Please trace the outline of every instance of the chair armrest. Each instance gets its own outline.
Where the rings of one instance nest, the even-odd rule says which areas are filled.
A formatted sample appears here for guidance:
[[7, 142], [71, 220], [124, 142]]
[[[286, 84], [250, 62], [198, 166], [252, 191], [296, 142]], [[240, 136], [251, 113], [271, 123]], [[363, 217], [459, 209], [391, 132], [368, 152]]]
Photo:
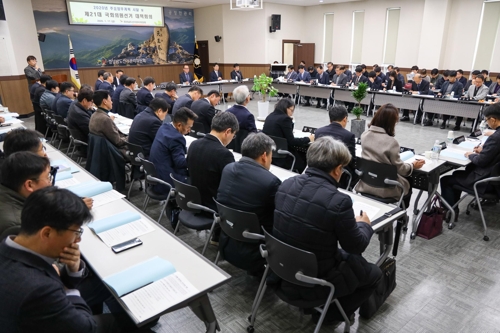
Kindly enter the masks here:
[[263, 240], [265, 239], [264, 235], [253, 233], [247, 232], [249, 231], [244, 231], [242, 234], [245, 238], [257, 240]]
[[355, 172], [360, 178], [363, 174], [363, 172], [359, 170], [355, 169]]
[[295, 278], [300, 281], [311, 284], [312, 285], [317, 285], [326, 286], [332, 288], [333, 288], [333, 284], [325, 280], [311, 277], [305, 275], [300, 271], [295, 274]]
[[265, 258], [269, 257], [268, 256], [268, 250], [267, 252], [265, 244], [260, 244], [259, 249], [260, 252], [262, 257]]
[[195, 209], [207, 212], [216, 215], [216, 212], [213, 210], [209, 208], [202, 205], [197, 204], [190, 202], [188, 202], [187, 205], [189, 208], [194, 209]]
[[294, 155], [290, 152], [287, 150], [282, 150], [281, 149], [277, 150], [277, 152], [278, 154], [287, 155], [294, 157]]
[[149, 175], [146, 177], [148, 181], [153, 182], [159, 183], [165, 185], [169, 187], [171, 191], [172, 187], [170, 183], [169, 185], [169, 183], [165, 181]]
[[500, 176], [495, 176], [497, 177], [491, 177], [480, 180], [476, 182], [475, 181], [474, 187], [477, 184], [492, 182], [500, 182]]

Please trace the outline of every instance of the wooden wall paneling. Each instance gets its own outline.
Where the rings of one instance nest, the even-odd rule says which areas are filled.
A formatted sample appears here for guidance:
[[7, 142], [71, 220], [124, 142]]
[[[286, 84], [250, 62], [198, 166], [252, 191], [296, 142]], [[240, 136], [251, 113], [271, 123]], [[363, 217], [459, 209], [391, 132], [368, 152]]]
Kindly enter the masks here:
[[18, 78], [13, 80], [0, 80], [0, 90], [2, 94], [2, 99], [3, 105], [9, 108], [9, 111], [19, 113], [19, 115], [27, 115], [33, 113], [33, 107], [30, 98], [27, 81], [22, 74], [22, 78]]

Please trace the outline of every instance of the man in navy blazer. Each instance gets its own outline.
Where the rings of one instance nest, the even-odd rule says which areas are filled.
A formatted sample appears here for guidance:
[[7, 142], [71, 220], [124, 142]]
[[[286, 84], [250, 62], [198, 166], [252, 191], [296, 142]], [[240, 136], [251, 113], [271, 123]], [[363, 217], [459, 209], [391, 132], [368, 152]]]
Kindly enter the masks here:
[[120, 79], [123, 74], [124, 76], [124, 71], [120, 69], [119, 69], [117, 70], [116, 70], [112, 85], [113, 85], [114, 89], [121, 85]]
[[[324, 69], [322, 65], [318, 65], [316, 69], [318, 74], [317, 75], [317, 83], [320, 84], [324, 85], [328, 85], [330, 81], [328, 73], [324, 71]], [[327, 101], [327, 99], [318, 99], [318, 101], [316, 105], [316, 108], [322, 108], [326, 109]]]
[[[414, 94], [424, 95], [428, 95], [430, 90], [430, 84], [427, 80], [423, 80], [422, 75], [418, 73], [414, 75], [412, 83], [411, 93]], [[431, 113], [426, 113], [430, 118], [425, 121], [424, 125], [428, 126], [432, 126], [432, 122], [431, 118], [435, 114]], [[422, 115], [422, 111], [418, 110], [416, 114], [416, 123], [420, 123]], [[405, 110], [403, 113], [403, 119], [400, 120], [405, 122], [405, 119], [409, 119], [408, 115], [409, 111]]]
[[60, 86], [60, 92], [61, 94], [59, 99], [57, 100], [56, 105], [56, 114], [57, 114], [64, 118], [67, 118], [68, 111], [70, 106], [73, 102], [75, 89], [72, 83], [68, 82], [63, 82]]
[[26, 200], [21, 216], [21, 229], [18, 236], [9, 236], [0, 246], [0, 299], [0, 324], [4, 332], [94, 332], [98, 330], [98, 325], [89, 307], [76, 288], [88, 274], [85, 263], [80, 259], [79, 243], [83, 232], [82, 225], [92, 220], [92, 215], [81, 199], [70, 191], [50, 186], [34, 192]]
[[214, 66], [214, 70], [210, 73], [209, 80], [209, 82], [216, 82], [222, 80], [223, 80], [223, 78], [222, 74], [219, 69], [219, 65], [216, 63]]
[[[337, 105], [329, 106], [329, 118], [331, 123], [329, 125], [319, 128], [315, 132], [315, 139], [318, 139], [324, 136], [330, 136], [337, 140], [342, 141], [348, 148], [352, 158], [349, 164], [346, 168], [351, 174], [353, 178], [351, 184], [353, 187], [357, 182], [358, 176], [357, 178], [355, 171], [355, 160], [356, 156], [355, 151], [355, 135], [351, 132], [345, 129], [348, 119], [348, 114], [347, 109], [343, 106]], [[346, 189], [348, 184], [348, 178], [346, 174], [343, 174], [339, 183], [341, 188]]]
[[220, 94], [217, 90], [213, 90], [208, 93], [206, 98], [202, 98], [196, 101], [191, 104], [191, 110], [196, 113], [198, 117], [197, 122], [203, 124], [204, 129], [204, 133], [210, 133], [212, 120], [215, 115], [217, 111], [215, 107], [219, 102], [221, 98]]
[[148, 159], [150, 154], [151, 148], [157, 133], [169, 111], [171, 111], [171, 107], [164, 99], [158, 98], [154, 98], [148, 106], [140, 113], [135, 117], [129, 131], [128, 142], [134, 144], [142, 146], [145, 158]]
[[371, 90], [379, 90], [383, 89], [382, 83], [382, 79], [376, 75], [375, 71], [371, 71], [368, 75], [368, 84]]
[[240, 70], [239, 64], [234, 64], [233, 66], [233, 70], [230, 75], [231, 76], [231, 80], [235, 80], [239, 82], [243, 80], [243, 76]]
[[348, 77], [345, 73], [344, 75], [345, 66], [337, 66], [335, 69], [335, 73], [333, 76], [332, 80], [331, 85], [336, 86], [345, 86], [349, 80], [348, 81]]
[[238, 120], [240, 130], [245, 130], [249, 132], [257, 132], [254, 115], [249, 111], [246, 107], [250, 100], [250, 93], [248, 87], [242, 85], [234, 89], [233, 94], [234, 99], [237, 104], [230, 108], [225, 111], [229, 112], [235, 115]]
[[109, 72], [105, 72], [103, 75], [103, 81], [99, 86], [99, 90], [106, 90], [111, 97], [111, 99], [114, 95], [114, 89], [112, 84], [113, 82], [113, 77], [111, 73]]
[[120, 83], [116, 88], [113, 95], [112, 100], [112, 108], [111, 112], [114, 113], [118, 113], [119, 108], [120, 104], [120, 95], [124, 88], [124, 86], [125, 82], [128, 77], [128, 76], [124, 74], [120, 77], [119, 81]]
[[[298, 82], [309, 83], [311, 79], [311, 76], [309, 72], [305, 70], [305, 66], [303, 65], [299, 65], [298, 68], [299, 73], [297, 75], [295, 82]], [[310, 106], [310, 97], [304, 96], [305, 102], [302, 106]], [[300, 102], [298, 99], [299, 95], [296, 95], [296, 102], [294, 103], [298, 104]]]
[[297, 74], [294, 70], [294, 66], [292, 65], [288, 65], [288, 72], [285, 77], [286, 81], [287, 80], [295, 81], [297, 77]]
[[137, 93], [137, 113], [143, 112], [142, 111], [146, 108], [147, 108], [153, 99], [154, 98], [152, 92], [155, 88], [155, 80], [151, 77], [146, 77], [143, 82], [143, 86]]
[[[188, 173], [187, 166], [186, 155], [187, 151], [185, 135], [189, 133], [197, 116], [194, 112], [187, 108], [183, 107], [177, 111], [173, 117], [172, 123], [168, 123], [164, 122], [159, 129], [152, 145], [149, 159], [155, 166], [159, 178], [174, 186], [173, 182], [170, 176], [171, 173], [174, 178], [182, 182], [187, 182]], [[164, 195], [168, 194], [169, 189], [166, 185], [158, 184], [153, 187], [154, 192]]]
[[366, 83], [368, 82], [368, 78], [367, 77], [363, 75], [363, 71], [362, 67], [358, 66], [357, 66], [355, 70], [355, 73], [352, 78], [351, 83], [355, 85], [356, 86], [360, 83]]
[[100, 89], [100, 86], [103, 81], [103, 76], [106, 71], [102, 69], [98, 71], [97, 77], [98, 77], [95, 84], [94, 89], [94, 91], [96, 91]]
[[[457, 71], [449, 71], [449, 79], [442, 84], [441, 90], [438, 94], [438, 96], [445, 96], [450, 95], [453, 91], [453, 97], [457, 98], [463, 95], [463, 87], [462, 83], [458, 81], [457, 75]], [[443, 121], [440, 127], [441, 129], [445, 129], [447, 120], [451, 117], [447, 115], [443, 115]], [[458, 126], [460, 126], [461, 120], [458, 122]]]
[[180, 73], [179, 76], [179, 81], [181, 84], [188, 85], [195, 81], [193, 74], [190, 71], [189, 65], [185, 64], [183, 67], [183, 73]]
[[170, 82], [166, 84], [165, 91], [163, 92], [159, 92], [155, 94], [155, 98], [161, 98], [165, 100], [173, 109], [174, 105], [174, 104], [178, 98], [176, 91], [177, 87], [176, 83]]
[[193, 85], [195, 86], [190, 87], [187, 94], [181, 96], [176, 100], [175, 104], [172, 109], [172, 115], [176, 115], [175, 114], [180, 108], [184, 107], [191, 108], [191, 104], [195, 101], [199, 99], [200, 99], [203, 94], [203, 90], [197, 85]]

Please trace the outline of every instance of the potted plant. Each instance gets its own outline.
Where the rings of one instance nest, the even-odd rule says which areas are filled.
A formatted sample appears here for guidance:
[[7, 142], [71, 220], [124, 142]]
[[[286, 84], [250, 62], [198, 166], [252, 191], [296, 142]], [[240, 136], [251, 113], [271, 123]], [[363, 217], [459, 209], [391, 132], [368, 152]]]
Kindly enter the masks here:
[[365, 83], [359, 83], [356, 90], [351, 93], [352, 97], [356, 100], [357, 104], [352, 110], [352, 113], [357, 117], [351, 123], [351, 132], [356, 135], [354, 136], [359, 139], [364, 131], [365, 131], [366, 121], [365, 119], [361, 119], [360, 117], [363, 113], [363, 109], [361, 106], [361, 102], [367, 95], [367, 91], [368, 85]]
[[264, 121], [268, 114], [269, 105], [269, 101], [266, 101], [266, 97], [267, 93], [271, 97], [277, 96], [278, 90], [272, 86], [273, 78], [267, 76], [267, 75], [263, 73], [259, 76], [254, 76], [254, 84], [251, 91], [259, 91], [262, 97], [262, 101], [258, 101], [258, 115], [257, 120]]

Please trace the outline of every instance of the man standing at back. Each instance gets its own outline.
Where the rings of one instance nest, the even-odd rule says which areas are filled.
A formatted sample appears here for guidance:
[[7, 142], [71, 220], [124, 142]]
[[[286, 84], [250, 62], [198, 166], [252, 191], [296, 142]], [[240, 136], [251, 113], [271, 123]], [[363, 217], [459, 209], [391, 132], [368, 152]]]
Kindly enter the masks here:
[[36, 57], [35, 57], [31, 55], [27, 57], [27, 61], [28, 65], [24, 70], [25, 75], [27, 79], [29, 87], [29, 91], [30, 90], [32, 85], [37, 81], [40, 80], [41, 74], [42, 76], [42, 71], [38, 66]]
[[191, 108], [191, 104], [201, 98], [203, 94], [203, 90], [198, 86], [192, 86], [188, 91], [188, 93], [184, 95], [179, 97], [176, 101], [172, 109], [172, 115], [176, 115], [175, 114], [180, 108], [184, 107]]
[[[216, 198], [223, 169], [226, 165], [235, 161], [233, 154], [226, 147], [233, 139], [239, 129], [238, 121], [233, 113], [225, 112], [220, 112], [212, 119], [211, 132], [204, 137], [192, 142], [188, 151], [187, 164], [189, 171], [192, 185], [199, 189], [201, 197], [201, 204], [214, 210], [217, 211], [216, 205], [212, 198]], [[218, 243], [218, 238], [220, 234], [220, 226], [217, 228], [212, 237], [212, 244]]]
[[[237, 162], [229, 164], [224, 168], [217, 196], [217, 201], [226, 206], [235, 209], [256, 214], [260, 225], [268, 232], [272, 232], [275, 194], [281, 182], [278, 178], [269, 171], [272, 160], [272, 150], [276, 148], [274, 141], [262, 132], [255, 134], [251, 134], [242, 142], [242, 158]], [[259, 243], [243, 243], [230, 238], [222, 232], [220, 240], [220, 249], [225, 260], [238, 267], [247, 270], [249, 275], [257, 275], [263, 272], [265, 260], [259, 253]]]
[[239, 125], [239, 130], [245, 130], [249, 132], [257, 132], [254, 115], [245, 107], [250, 101], [250, 93], [248, 87], [242, 85], [234, 89], [233, 95], [236, 105], [226, 110], [226, 111], [235, 115], [238, 121]]

